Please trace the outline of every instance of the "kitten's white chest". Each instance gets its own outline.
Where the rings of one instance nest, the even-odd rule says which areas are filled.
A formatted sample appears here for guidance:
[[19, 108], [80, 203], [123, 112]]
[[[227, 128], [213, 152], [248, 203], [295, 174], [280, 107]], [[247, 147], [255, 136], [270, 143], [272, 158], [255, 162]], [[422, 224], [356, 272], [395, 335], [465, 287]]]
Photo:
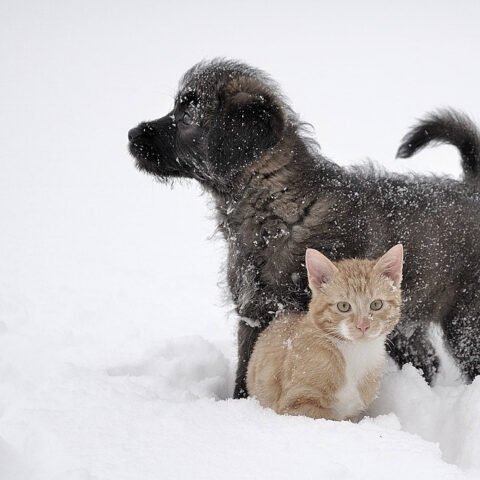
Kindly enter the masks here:
[[385, 359], [384, 336], [381, 336], [374, 339], [355, 343], [349, 342], [343, 342], [339, 345], [339, 349], [345, 360], [346, 367], [345, 374], [345, 384], [337, 391], [335, 409], [340, 417], [347, 418], [353, 417], [359, 414], [366, 406], [360, 394], [359, 386], [363, 380], [370, 374], [382, 368]]

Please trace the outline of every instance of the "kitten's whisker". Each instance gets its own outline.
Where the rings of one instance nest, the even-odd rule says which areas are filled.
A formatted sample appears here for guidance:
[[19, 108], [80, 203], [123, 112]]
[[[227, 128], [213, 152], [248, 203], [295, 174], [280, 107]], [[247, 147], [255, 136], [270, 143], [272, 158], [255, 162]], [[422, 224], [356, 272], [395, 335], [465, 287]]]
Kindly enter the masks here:
[[387, 337], [385, 341], [386, 346], [388, 344], [389, 346], [393, 346], [393, 341], [391, 340]]

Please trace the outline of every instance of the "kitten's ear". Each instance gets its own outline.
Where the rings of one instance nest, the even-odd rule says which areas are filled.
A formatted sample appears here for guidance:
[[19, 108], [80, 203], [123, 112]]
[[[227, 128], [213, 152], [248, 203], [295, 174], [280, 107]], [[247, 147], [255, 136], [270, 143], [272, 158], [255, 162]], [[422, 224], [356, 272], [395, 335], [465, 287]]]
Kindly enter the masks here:
[[322, 286], [330, 281], [338, 270], [332, 262], [325, 256], [316, 250], [309, 248], [306, 251], [305, 259], [308, 276], [309, 285], [312, 290], [321, 288]]
[[401, 283], [402, 278], [403, 258], [403, 248], [402, 244], [398, 244], [389, 250], [379, 259], [375, 265], [374, 269], [381, 274], [392, 280], [395, 286], [399, 287]]

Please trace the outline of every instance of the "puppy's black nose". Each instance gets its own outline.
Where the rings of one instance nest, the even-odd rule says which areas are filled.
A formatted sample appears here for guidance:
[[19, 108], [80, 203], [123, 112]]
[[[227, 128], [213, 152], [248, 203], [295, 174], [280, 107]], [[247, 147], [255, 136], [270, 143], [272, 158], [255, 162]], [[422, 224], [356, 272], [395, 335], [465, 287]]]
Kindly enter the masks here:
[[142, 127], [138, 126], [136, 127], [131, 129], [128, 133], [128, 140], [131, 141], [132, 141], [143, 134], [144, 133], [144, 129]]

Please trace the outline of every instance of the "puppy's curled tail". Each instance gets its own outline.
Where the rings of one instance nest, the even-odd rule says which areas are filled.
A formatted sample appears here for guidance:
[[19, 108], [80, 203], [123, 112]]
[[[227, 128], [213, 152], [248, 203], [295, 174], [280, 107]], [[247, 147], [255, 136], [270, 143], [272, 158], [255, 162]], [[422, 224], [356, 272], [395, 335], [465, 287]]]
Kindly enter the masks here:
[[480, 133], [477, 127], [471, 119], [464, 113], [451, 109], [444, 109], [429, 114], [418, 122], [405, 136], [397, 152], [397, 158], [408, 158], [431, 143], [439, 144], [444, 143], [453, 145], [459, 150], [462, 160], [462, 166], [465, 180], [480, 187]]

